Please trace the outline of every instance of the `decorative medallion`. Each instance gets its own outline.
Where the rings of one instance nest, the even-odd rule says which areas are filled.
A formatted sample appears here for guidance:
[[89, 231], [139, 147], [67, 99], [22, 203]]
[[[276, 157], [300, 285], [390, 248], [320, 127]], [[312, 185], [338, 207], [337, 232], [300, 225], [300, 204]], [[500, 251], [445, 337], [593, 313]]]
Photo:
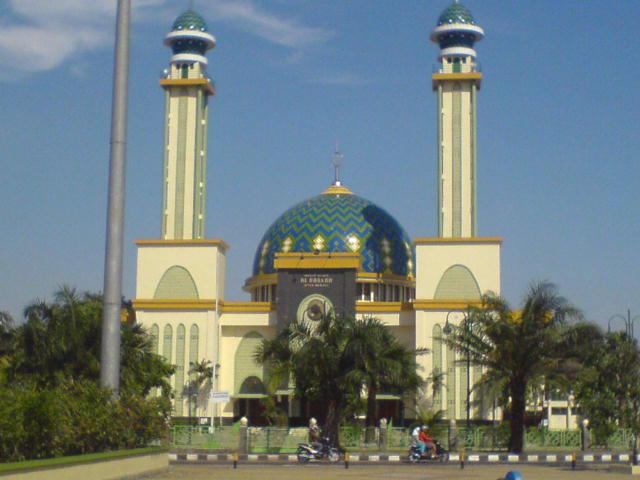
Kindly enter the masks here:
[[282, 252], [286, 253], [290, 251], [293, 244], [293, 239], [292, 241], [291, 237], [287, 237], [283, 242], [282, 247]]
[[353, 235], [348, 236], [347, 239], [347, 245], [349, 249], [353, 252], [357, 252], [360, 248], [360, 241], [357, 236], [352, 234]]
[[314, 238], [313, 243], [313, 250], [316, 251], [320, 251], [324, 250], [325, 246], [325, 240], [323, 236], [319, 235]]

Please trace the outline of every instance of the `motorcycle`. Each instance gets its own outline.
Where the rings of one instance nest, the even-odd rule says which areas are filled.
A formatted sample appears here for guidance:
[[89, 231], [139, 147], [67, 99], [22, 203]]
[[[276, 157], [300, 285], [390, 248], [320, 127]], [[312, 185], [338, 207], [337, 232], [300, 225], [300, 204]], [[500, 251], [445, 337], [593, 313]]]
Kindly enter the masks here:
[[444, 462], [446, 459], [448, 454], [447, 450], [443, 447], [439, 441], [435, 440], [435, 449], [428, 450], [422, 455], [418, 444], [414, 442], [410, 447], [409, 454], [409, 461], [412, 463], [417, 463], [424, 460], [429, 461], [439, 461]]
[[338, 449], [332, 446], [328, 437], [326, 437], [321, 439], [319, 443], [298, 443], [297, 458], [300, 463], [308, 463], [311, 459], [320, 460], [325, 458], [332, 462], [339, 462], [340, 456]]

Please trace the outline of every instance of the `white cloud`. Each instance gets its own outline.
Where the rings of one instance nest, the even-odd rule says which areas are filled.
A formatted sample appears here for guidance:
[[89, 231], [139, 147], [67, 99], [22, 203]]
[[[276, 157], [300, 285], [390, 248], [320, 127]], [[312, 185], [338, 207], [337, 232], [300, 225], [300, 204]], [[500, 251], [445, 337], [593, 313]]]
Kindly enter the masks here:
[[239, 28], [276, 44], [292, 48], [302, 48], [312, 44], [321, 43], [333, 37], [333, 32], [323, 28], [307, 26], [291, 18], [287, 18], [265, 11], [249, 0], [218, 0], [209, 4], [203, 4], [215, 18], [229, 22]]
[[[68, 60], [98, 49], [108, 47], [112, 45], [116, 0], [8, 0], [8, 13], [0, 18], [0, 67], [10, 67], [14, 73], [32, 73], [54, 69]], [[221, 21], [273, 43], [298, 50], [313, 44], [323, 42], [332, 37], [333, 33], [326, 29], [308, 26], [294, 19], [280, 16], [267, 11], [248, 0], [216, 0], [207, 2], [201, 1], [198, 7], [206, 17]], [[167, 11], [170, 7], [169, 0], [136, 0], [132, 2], [135, 9], [132, 19], [150, 22], [166, 21]]]
[[[70, 58], [100, 48], [112, 45], [116, 1], [109, 0], [9, 0], [10, 19], [6, 16], [0, 19], [0, 28], [2, 32], [0, 39], [0, 67], [9, 67], [16, 73], [30, 73], [49, 70], [57, 67]], [[138, 0], [135, 4], [138, 9], [161, 5], [166, 0]]]

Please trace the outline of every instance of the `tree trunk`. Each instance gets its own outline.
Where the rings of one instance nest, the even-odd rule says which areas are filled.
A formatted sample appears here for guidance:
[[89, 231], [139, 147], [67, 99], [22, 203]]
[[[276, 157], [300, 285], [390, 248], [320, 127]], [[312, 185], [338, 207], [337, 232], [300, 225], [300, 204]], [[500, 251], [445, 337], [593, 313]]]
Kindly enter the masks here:
[[326, 424], [324, 432], [324, 436], [329, 437], [331, 444], [340, 449], [340, 443], [339, 432], [340, 428], [341, 412], [338, 405], [338, 402], [334, 400], [330, 400], [328, 403], [326, 420]]
[[522, 382], [518, 382], [510, 385], [510, 393], [512, 398], [511, 405], [510, 437], [509, 440], [509, 451], [516, 453], [520, 453], [523, 451], [524, 437], [524, 421], [526, 404], [525, 403], [525, 389], [526, 385]]
[[372, 385], [368, 387], [367, 403], [366, 407], [365, 434], [365, 443], [371, 443], [375, 441], [375, 433], [376, 407], [376, 403], [377, 385]]

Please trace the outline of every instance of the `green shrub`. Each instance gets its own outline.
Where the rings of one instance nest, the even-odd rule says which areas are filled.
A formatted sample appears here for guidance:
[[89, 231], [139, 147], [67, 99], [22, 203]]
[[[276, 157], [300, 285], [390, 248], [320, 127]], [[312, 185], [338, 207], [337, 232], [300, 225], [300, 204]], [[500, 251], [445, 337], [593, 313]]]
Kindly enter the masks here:
[[169, 404], [165, 398], [146, 398], [139, 395], [127, 395], [117, 400], [113, 400], [108, 390], [101, 389], [95, 382], [87, 380], [75, 381], [66, 380], [54, 387], [39, 390], [33, 383], [21, 383], [0, 389], [0, 459], [4, 462], [98, 452], [108, 450], [126, 449], [146, 446], [151, 442], [166, 439]]

